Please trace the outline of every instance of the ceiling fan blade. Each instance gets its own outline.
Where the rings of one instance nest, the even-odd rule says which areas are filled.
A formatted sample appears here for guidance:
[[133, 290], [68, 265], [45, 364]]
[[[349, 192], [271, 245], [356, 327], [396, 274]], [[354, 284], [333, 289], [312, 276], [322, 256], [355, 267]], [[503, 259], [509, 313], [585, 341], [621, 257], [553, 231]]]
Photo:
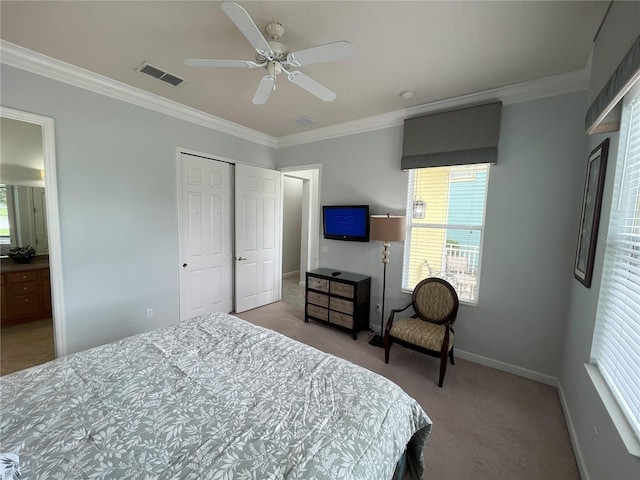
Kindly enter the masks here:
[[266, 103], [270, 95], [274, 88], [276, 77], [275, 75], [267, 75], [261, 78], [253, 99], [253, 104], [260, 105]]
[[185, 64], [190, 66], [197, 67], [235, 67], [254, 68], [258, 66], [255, 62], [248, 61], [242, 60], [229, 60], [207, 59], [185, 59]]
[[332, 102], [336, 97], [336, 93], [299, 71], [288, 72], [288, 79], [293, 83], [304, 89], [326, 102]]
[[290, 53], [287, 57], [287, 62], [295, 67], [333, 61], [342, 60], [350, 58], [354, 55], [355, 49], [351, 43], [347, 41], [338, 41]]
[[261, 53], [265, 52], [272, 55], [272, 51], [270, 46], [245, 9], [241, 6], [233, 2], [224, 2], [220, 5], [224, 11], [236, 26], [248, 40], [255, 49]]

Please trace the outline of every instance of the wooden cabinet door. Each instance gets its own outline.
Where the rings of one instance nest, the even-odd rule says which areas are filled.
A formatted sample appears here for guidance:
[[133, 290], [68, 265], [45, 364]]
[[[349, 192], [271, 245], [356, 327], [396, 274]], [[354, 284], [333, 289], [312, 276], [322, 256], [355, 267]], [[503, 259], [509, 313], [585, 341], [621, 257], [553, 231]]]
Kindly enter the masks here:
[[0, 296], [0, 302], [1, 306], [0, 313], [0, 322], [4, 320], [5, 322], [8, 318], [8, 309], [5, 280], [5, 275], [3, 274], [1, 275]]

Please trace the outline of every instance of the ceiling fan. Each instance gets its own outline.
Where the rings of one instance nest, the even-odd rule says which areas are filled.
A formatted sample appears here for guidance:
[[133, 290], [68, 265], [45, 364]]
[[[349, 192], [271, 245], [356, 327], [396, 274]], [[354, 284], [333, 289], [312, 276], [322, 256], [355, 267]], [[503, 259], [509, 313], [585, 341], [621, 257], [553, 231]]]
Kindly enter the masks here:
[[312, 64], [347, 59], [354, 55], [354, 47], [349, 41], [339, 41], [293, 52], [290, 52], [287, 46], [277, 41], [284, 33], [284, 28], [280, 23], [272, 22], [267, 25], [265, 30], [270, 40], [265, 39], [245, 9], [237, 3], [231, 2], [224, 2], [220, 5], [227, 15], [256, 50], [255, 61], [243, 60], [197, 59], [189, 59], [185, 61], [186, 65], [197, 67], [227, 67], [266, 68], [267, 74], [260, 80], [252, 102], [257, 105], [266, 103], [271, 93], [275, 88], [276, 77], [285, 72], [289, 81], [295, 84], [326, 102], [332, 102], [336, 97], [336, 93], [298, 70], [293, 69]]

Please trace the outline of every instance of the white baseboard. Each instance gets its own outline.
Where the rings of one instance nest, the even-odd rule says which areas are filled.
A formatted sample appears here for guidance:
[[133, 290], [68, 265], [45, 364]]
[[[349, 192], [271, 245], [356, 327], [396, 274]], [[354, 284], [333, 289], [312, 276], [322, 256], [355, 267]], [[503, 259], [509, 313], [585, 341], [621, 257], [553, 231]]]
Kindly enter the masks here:
[[300, 271], [298, 270], [296, 271], [295, 271], [284, 273], [282, 274], [282, 278], [287, 278], [293, 276], [299, 275], [300, 273]]
[[590, 480], [586, 466], [577, 438], [577, 434], [568, 408], [561, 384], [558, 379], [556, 387], [559, 395], [561, 405], [567, 425], [569, 434], [581, 479], [584, 480]]
[[519, 376], [545, 384], [550, 386], [557, 387], [558, 381], [556, 377], [544, 374], [496, 360], [456, 349], [454, 352], [454, 356], [476, 363]]

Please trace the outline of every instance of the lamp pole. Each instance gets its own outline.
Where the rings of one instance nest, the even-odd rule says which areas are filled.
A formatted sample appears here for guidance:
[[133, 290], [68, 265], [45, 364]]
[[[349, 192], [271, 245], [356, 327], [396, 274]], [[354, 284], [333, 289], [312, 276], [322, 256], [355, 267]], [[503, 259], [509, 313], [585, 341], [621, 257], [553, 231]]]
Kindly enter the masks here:
[[389, 249], [391, 241], [400, 241], [404, 240], [405, 236], [406, 218], [402, 216], [393, 216], [388, 214], [384, 215], [373, 215], [371, 218], [371, 238], [375, 240], [383, 240], [383, 254], [382, 258], [383, 268], [383, 286], [381, 316], [381, 328], [380, 335], [376, 335], [371, 338], [369, 342], [372, 345], [382, 347], [384, 346], [385, 303], [386, 293], [386, 272], [390, 251]]

